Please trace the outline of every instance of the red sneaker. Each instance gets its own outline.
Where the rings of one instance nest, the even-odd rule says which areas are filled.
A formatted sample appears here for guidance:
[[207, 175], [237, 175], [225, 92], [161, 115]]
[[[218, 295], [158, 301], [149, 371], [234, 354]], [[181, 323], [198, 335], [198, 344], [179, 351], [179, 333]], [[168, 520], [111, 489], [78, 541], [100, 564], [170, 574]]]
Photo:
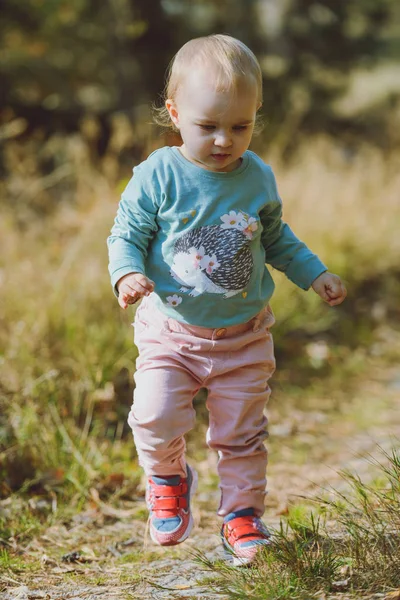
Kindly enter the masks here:
[[197, 488], [197, 472], [187, 465], [187, 477], [183, 478], [179, 476], [164, 478], [153, 476], [148, 479], [146, 494], [146, 501], [150, 514], [150, 534], [153, 541], [162, 546], [169, 546], [181, 543], [188, 537], [193, 527], [193, 519], [190, 507], [191, 496]]
[[246, 514], [242, 516], [235, 516], [238, 514], [247, 512], [252, 509], [245, 509], [236, 513], [232, 513], [226, 517], [221, 530], [221, 534], [223, 545], [228, 551], [232, 558], [234, 567], [249, 564], [254, 560], [256, 556], [260, 551], [271, 543], [271, 536], [261, 519], [251, 514]]

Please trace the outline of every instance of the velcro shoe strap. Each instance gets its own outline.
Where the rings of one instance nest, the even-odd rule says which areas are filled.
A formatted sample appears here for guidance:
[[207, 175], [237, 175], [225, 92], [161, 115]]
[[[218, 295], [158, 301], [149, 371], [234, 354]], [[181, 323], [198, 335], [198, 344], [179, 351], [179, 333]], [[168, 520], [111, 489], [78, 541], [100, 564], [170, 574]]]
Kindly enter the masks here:
[[228, 530], [230, 540], [231, 538], [235, 541], [236, 541], [244, 537], [252, 536], [256, 534], [257, 533], [254, 527], [244, 526], [239, 526]]
[[225, 524], [229, 538], [235, 542], [243, 538], [249, 538], [254, 535], [257, 538], [263, 538], [267, 539], [267, 536], [254, 525], [254, 522], [247, 517], [238, 517]]
[[161, 510], [182, 509], [187, 509], [187, 499], [184, 497], [167, 497], [165, 498], [155, 498], [152, 508], [154, 510]]
[[157, 497], [182, 496], [186, 494], [188, 490], [187, 482], [182, 482], [176, 486], [162, 485], [158, 485], [153, 483], [151, 486], [152, 494]]

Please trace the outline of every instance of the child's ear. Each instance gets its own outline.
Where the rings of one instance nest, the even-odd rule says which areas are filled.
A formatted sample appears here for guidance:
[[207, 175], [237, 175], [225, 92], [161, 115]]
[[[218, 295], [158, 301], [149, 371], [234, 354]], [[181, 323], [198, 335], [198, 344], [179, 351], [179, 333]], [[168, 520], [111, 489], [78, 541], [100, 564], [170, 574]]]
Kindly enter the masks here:
[[167, 99], [165, 103], [165, 105], [167, 109], [170, 116], [171, 120], [175, 126], [179, 129], [179, 116], [178, 111], [176, 105], [173, 100], [169, 99]]

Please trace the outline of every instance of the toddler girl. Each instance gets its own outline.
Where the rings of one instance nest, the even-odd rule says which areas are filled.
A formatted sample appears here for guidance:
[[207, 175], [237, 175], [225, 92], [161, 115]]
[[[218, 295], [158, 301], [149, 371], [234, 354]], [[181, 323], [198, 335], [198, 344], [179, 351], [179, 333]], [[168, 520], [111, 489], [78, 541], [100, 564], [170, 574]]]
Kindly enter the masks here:
[[234, 565], [250, 562], [269, 541], [269, 534], [262, 521], [266, 483], [267, 452], [264, 445], [267, 420], [263, 412], [270, 393], [268, 382], [276, 367], [270, 330], [275, 318], [268, 304], [275, 286], [265, 263], [279, 270], [303, 290], [311, 286], [331, 307], [341, 303], [347, 293], [339, 277], [328, 272], [323, 263], [297, 238], [282, 220], [282, 205], [271, 168], [248, 149], [262, 98], [262, 79], [260, 67], [253, 53], [242, 42], [225, 35], [212, 35], [187, 42], [173, 59], [166, 90], [165, 115], [184, 140], [182, 146], [160, 148], [134, 169], [134, 175], [123, 194], [108, 243], [112, 284], [122, 309], [143, 297], [135, 316], [135, 342], [139, 351], [135, 381], [134, 401], [129, 418], [139, 459], [148, 479], [146, 499], [150, 514], [151, 539], [164, 546], [182, 543], [189, 535], [193, 526], [190, 504], [196, 487], [196, 471], [186, 463], [184, 435], [194, 426], [193, 397], [202, 386], [208, 389], [207, 407], [209, 411], [208, 447], [218, 452], [221, 498], [218, 514], [224, 519], [221, 533], [224, 546], [232, 553]]

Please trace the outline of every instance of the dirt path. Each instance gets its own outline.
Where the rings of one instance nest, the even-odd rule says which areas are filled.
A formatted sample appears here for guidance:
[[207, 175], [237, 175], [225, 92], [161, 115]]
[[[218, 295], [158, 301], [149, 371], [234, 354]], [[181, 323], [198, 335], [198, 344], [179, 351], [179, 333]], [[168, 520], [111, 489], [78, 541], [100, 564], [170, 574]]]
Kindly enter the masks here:
[[[143, 499], [115, 506], [99, 503], [95, 496], [91, 506], [68, 523], [55, 525], [24, 548], [25, 569], [9, 569], [0, 575], [3, 590], [0, 594], [2, 600], [24, 600], [43, 599], [76, 600], [104, 598], [108, 600], [138, 598], [146, 599], [200, 598], [204, 600], [222, 599], [207, 581], [210, 576], [194, 558], [194, 553], [199, 550], [214, 559], [223, 557], [218, 537], [220, 523], [214, 512], [218, 502], [215, 475], [215, 457], [209, 454], [197, 465], [202, 483], [194, 501], [195, 531], [183, 546], [167, 549], [156, 547], [146, 533], [146, 513]], [[337, 471], [348, 468], [366, 478], [371, 477], [372, 467], [367, 459], [369, 455], [380, 457], [377, 444], [389, 450], [400, 431], [400, 368], [372, 358], [367, 380], [360, 380], [352, 393], [340, 391], [340, 385], [327, 401], [327, 392], [307, 390], [307, 400], [302, 409], [289, 407], [300, 404], [298, 396], [286, 397], [285, 410], [279, 410], [279, 389], [270, 409], [270, 444], [269, 491], [265, 521], [275, 527], [290, 504], [321, 493], [321, 487], [345, 485]], [[336, 406], [334, 411], [325, 409], [324, 403]]]

